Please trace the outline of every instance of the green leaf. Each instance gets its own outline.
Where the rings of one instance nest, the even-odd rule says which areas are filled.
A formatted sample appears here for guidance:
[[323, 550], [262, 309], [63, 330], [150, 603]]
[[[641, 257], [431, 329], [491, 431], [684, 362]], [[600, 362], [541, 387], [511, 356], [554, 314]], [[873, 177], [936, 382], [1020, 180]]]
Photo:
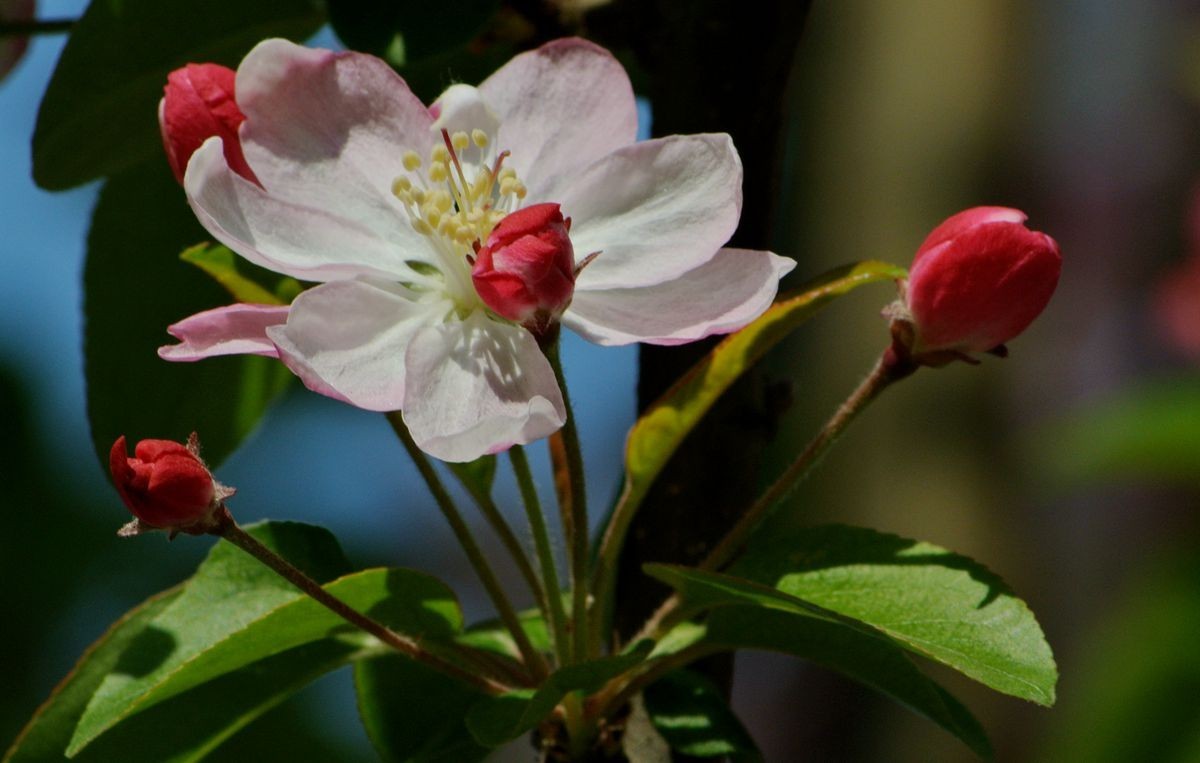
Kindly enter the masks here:
[[757, 320], [725, 339], [666, 392], [636, 423], [629, 434], [626, 449], [626, 483], [622, 503], [639, 504], [651, 485], [685, 437], [726, 390], [771, 348], [828, 303], [862, 285], [906, 277], [905, 269], [880, 262], [868, 261], [830, 271], [804, 286], [783, 296]]
[[[498, 619], [491, 619], [470, 626], [457, 640], [461, 643], [472, 647], [508, 657], [521, 658], [520, 651], [508, 630]], [[518, 620], [534, 648], [545, 654], [552, 654], [553, 647], [547, 625], [539, 610], [531, 609], [518, 612]]]
[[561, 668], [553, 673], [537, 690], [521, 690], [494, 697], [486, 697], [472, 706], [466, 717], [467, 727], [476, 741], [485, 746], [493, 747], [515, 738], [530, 730], [547, 717], [556, 705], [571, 691], [581, 691], [586, 694], [599, 690], [605, 683], [643, 661], [648, 650], [641, 649], [630, 653], [606, 657]]
[[126, 434], [132, 443], [144, 438], [185, 440], [191, 431], [198, 431], [207, 461], [215, 466], [254, 428], [269, 404], [288, 384], [292, 375], [275, 359], [252, 356], [213, 358], [196, 363], [171, 363], [158, 358], [156, 348], [172, 341], [165, 327], [191, 314], [229, 302], [227, 294], [207, 276], [179, 260], [178, 252], [206, 236], [164, 163], [156, 162], [133, 169], [109, 181], [100, 193], [88, 239], [88, 255], [84, 273], [85, 359], [89, 416], [94, 446], [102, 464], [107, 465], [109, 448], [118, 436]]
[[356, 662], [355, 681], [360, 715], [368, 734], [380, 756], [390, 763], [431, 763], [438, 760], [447, 763], [466, 763], [482, 760], [489, 750], [478, 745], [467, 731], [464, 718], [469, 707], [484, 696], [474, 688], [414, 661], [394, 655]]
[[350, 48], [383, 57], [395, 66], [400, 66], [463, 46], [478, 34], [500, 6], [499, 0], [460, 0], [454, 4], [453, 21], [448, 21], [446, 10], [441, 6], [430, 4], [397, 3], [392, 0], [327, 0], [330, 23], [338, 37]]
[[982, 758], [991, 758], [990, 744], [980, 724], [961, 703], [917, 668], [894, 642], [882, 635], [875, 635], [844, 623], [803, 614], [750, 606], [730, 606], [714, 610], [706, 625], [705, 643], [725, 649], [761, 649], [795, 655], [838, 671], [890, 697], [954, 735]]
[[691, 757], [709, 757], [728, 756], [739, 763], [763, 760], [751, 737], [734, 714], [720, 691], [709, 679], [693, 671], [681, 670], [669, 674], [653, 684], [643, 692], [646, 709], [656, 729], [675, 751]]
[[731, 569], [731, 574], [775, 587], [781, 592], [880, 629], [906, 648], [954, 668], [995, 690], [1048, 706], [1054, 704], [1057, 668], [1042, 630], [1025, 603], [1012, 594], [1002, 580], [975, 561], [936, 546], [862, 528], [829, 526], [780, 532], [751, 547]]
[[[68, 752], [72, 755], [121, 721], [177, 695], [274, 655], [334, 636], [365, 647], [374, 642], [234, 546], [219, 543], [178, 598], [152, 620], [130, 653], [138, 663], [126, 671], [110, 674], [96, 690], [76, 730]], [[450, 639], [462, 626], [455, 596], [437, 580], [412, 571], [375, 569], [347, 575], [327, 584], [326, 589], [355, 608], [406, 634], [428, 639]], [[300, 566], [287, 552], [287, 544], [316, 547], [318, 538], [326, 538], [323, 571], [328, 572], [336, 551], [330, 536], [318, 529], [301, 525], [273, 523], [256, 528], [255, 536]], [[321, 581], [329, 575], [313, 575]], [[335, 566], [345, 568], [343, 559]]]
[[490, 498], [498, 461], [494, 455], [486, 455], [470, 462], [446, 464], [476, 500], [485, 500]]
[[156, 116], [168, 72], [190, 62], [213, 62], [235, 67], [254, 44], [270, 36], [302, 40], [316, 32], [324, 20], [319, 5], [311, 0], [208, 0], [202, 3], [175, 3], [158, 0], [94, 0], [73, 29], [41, 104], [33, 140], [33, 176], [41, 188], [60, 190], [115, 173], [148, 158], [166, 168]]
[[1098, 480], [1108, 482], [1118, 479], [1167, 481], [1193, 487], [1200, 486], [1200, 378], [1192, 377], [1151, 382], [1123, 392], [1108, 400], [1082, 409], [1065, 419], [1040, 428], [1030, 442], [1030, 451], [1035, 455], [1034, 462], [1059, 482], [1070, 486]]
[[286, 303], [274, 293], [240, 272], [238, 268], [236, 255], [224, 245], [203, 243], [185, 249], [180, 255], [180, 259], [201, 269], [228, 291], [235, 301], [258, 304], [281, 305]]

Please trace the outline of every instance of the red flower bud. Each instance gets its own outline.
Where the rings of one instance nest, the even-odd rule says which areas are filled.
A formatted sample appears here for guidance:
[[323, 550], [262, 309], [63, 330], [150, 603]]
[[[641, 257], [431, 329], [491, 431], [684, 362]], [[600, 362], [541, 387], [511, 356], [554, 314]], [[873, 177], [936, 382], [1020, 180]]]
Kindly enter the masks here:
[[[4, 79], [24, 55], [28, 45], [28, 35], [23, 35], [0, 36], [0, 82]], [[33, 19], [35, 11], [35, 0], [0, 0], [0, 22], [27, 22]]]
[[218, 136], [223, 140], [225, 158], [231, 169], [251, 181], [259, 182], [244, 157], [237, 130], [245, 119], [235, 100], [235, 72], [227, 67], [207, 63], [187, 65], [170, 73], [159, 108], [159, 119], [165, 151], [176, 178], [181, 184], [190, 157], [209, 137]]
[[191, 532], [205, 532], [215, 510], [233, 492], [216, 482], [199, 455], [194, 434], [187, 447], [175, 441], [150, 439], [137, 442], [134, 458], [127, 457], [125, 436], [118, 437], [110, 452], [110, 470], [117, 490], [125, 504], [142, 525], [152, 528]]
[[908, 324], [900, 335], [909, 355], [919, 362], [937, 366], [973, 352], [1003, 352], [1003, 344], [1021, 333], [1044, 310], [1058, 282], [1062, 262], [1057, 243], [1047, 235], [1025, 228], [1026, 215], [1018, 210], [999, 207], [976, 207], [951, 216], [934, 230], [917, 251], [907, 282], [904, 301], [906, 309], [899, 322]]
[[564, 220], [558, 203], [541, 203], [520, 209], [500, 220], [477, 255], [471, 274], [480, 299], [498, 315], [526, 326], [536, 333], [541, 333], [558, 318], [571, 302], [575, 280], [575, 265], [573, 249], [569, 236], [569, 220]]

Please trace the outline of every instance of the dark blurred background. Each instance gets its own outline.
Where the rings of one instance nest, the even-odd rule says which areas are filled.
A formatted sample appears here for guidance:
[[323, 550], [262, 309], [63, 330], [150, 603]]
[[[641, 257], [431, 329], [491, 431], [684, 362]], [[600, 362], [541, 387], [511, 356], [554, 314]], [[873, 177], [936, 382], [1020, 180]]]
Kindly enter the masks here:
[[[982, 0], [817, 0], [789, 82], [745, 82], [746, 99], [783, 98], [788, 113], [782, 211], [773, 248], [798, 260], [798, 281], [849, 260], [875, 258], [906, 264], [929, 228], [956, 210], [984, 203], [1018, 207], [1061, 244], [1065, 264], [1059, 292], [1042, 318], [1011, 346], [1010, 359], [922, 372], [885, 395], [845, 438], [777, 522], [847, 522], [934, 542], [982, 561], [1004, 577], [1038, 615], [1060, 663], [1059, 705], [1051, 711], [995, 694], [951, 673], [930, 669], [982, 719], [1002, 760], [1200, 760], [1200, 660], [1189, 646], [1200, 632], [1197, 506], [1199, 480], [1141, 479], [1131, 472], [1073, 470], [1060, 464], [1080, 444], [1071, 422], [1150, 381], [1183, 387], [1198, 365], [1173, 349], [1155, 321], [1154, 296], [1164, 271], [1187, 255], [1191, 192], [1200, 172], [1200, 4], [1162, 0], [1094, 0], [1053, 3]], [[38, 104], [63, 40], [40, 37], [0, 90], [0, 396], [6, 408], [0, 458], [4, 530], [0, 537], [0, 747], [5, 746], [86, 645], [125, 609], [189, 574], [210, 544], [195, 538], [118, 540], [113, 533], [126, 517], [92, 452], [83, 406], [80, 298], [83, 244], [96, 186], [48, 195], [30, 181], [28, 146]], [[292, 518], [329, 526], [358, 564], [399, 564], [433, 572], [461, 593], [469, 618], [486, 612], [474, 580], [382, 418], [294, 390], [217, 474], [239, 488], [238, 519]], [[971, 753], [931, 724], [834, 675], [781, 656], [739, 656], [734, 692], [737, 709], [770, 761], [969, 761]], [[875, 286], [833, 305], [769, 360], [772, 377], [791, 379], [791, 404], [765, 473], [778, 469], [868, 369], [887, 339], [879, 310], [894, 294]], [[633, 419], [637, 353], [571, 343], [566, 360], [590, 468], [593, 505], [606, 505], [617, 487], [623, 434]], [[230, 742], [214, 758], [245, 761], [268, 740], [296, 745], [302, 760], [371, 760], [371, 752], [357, 720], [348, 675], [329, 676]], [[44, 17], [77, 16], [82, 1], [41, 2]], [[530, 751], [519, 743], [497, 759], [527, 760]], [[515, 510], [514, 490], [505, 475], [498, 494]], [[542, 448], [533, 448], [543, 487], [549, 487]], [[337, 44], [326, 31], [315, 44]]]

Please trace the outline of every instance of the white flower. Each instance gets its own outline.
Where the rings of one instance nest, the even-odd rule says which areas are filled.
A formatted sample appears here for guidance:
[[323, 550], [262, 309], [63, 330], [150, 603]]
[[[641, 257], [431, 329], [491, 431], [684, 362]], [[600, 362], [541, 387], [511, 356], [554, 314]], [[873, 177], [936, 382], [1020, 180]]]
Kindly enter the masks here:
[[742, 175], [739, 157], [727, 135], [674, 136], [635, 144], [637, 113], [628, 77], [610, 53], [590, 43], [572, 38], [517, 56], [477, 87], [454, 85], [428, 110], [383, 61], [363, 54], [306, 49], [279, 39], [260, 43], [236, 72], [237, 103], [246, 116], [240, 135], [245, 157], [261, 184], [248, 181], [227, 167], [219, 137], [207, 140], [189, 161], [184, 186], [197, 217], [214, 237], [254, 264], [318, 285], [299, 295], [289, 309], [236, 305], [195, 315], [169, 328], [183, 342], [159, 351], [173, 361], [242, 352], [276, 355], [313, 390], [370, 410], [400, 410], [417, 444], [439, 458], [460, 462], [549, 435], [563, 425], [566, 411], [552, 371], [531, 333], [487, 310], [472, 286], [470, 256], [500, 218], [522, 205], [554, 201], [571, 220], [570, 237], [579, 256], [600, 253], [579, 275], [562, 323], [593, 342], [610, 345], [638, 342], [676, 344], [738, 329], [768, 307], [792, 261], [764, 252], [723, 248], [740, 217]]

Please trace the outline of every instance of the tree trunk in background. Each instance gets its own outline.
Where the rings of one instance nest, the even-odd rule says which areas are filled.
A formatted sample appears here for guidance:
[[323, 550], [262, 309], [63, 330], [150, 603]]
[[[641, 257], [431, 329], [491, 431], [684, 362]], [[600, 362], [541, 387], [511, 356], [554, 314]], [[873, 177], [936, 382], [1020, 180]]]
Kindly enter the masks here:
[[[734, 1], [726, 0], [618, 0], [588, 16], [588, 29], [597, 40], [616, 49], [632, 49], [649, 79], [644, 85], [653, 105], [653, 134], [724, 132], [730, 133], [745, 165], [744, 202], [740, 226], [730, 244], [745, 248], [770, 249], [772, 222], [779, 193], [786, 84], [811, 0]], [[665, 586], [646, 577], [640, 569], [645, 562], [696, 564], [756, 495], [761, 452], [773, 432], [775, 418], [763, 377], [753, 372], [731, 389], [688, 439], [659, 478], [630, 529], [619, 569], [615, 625], [621, 636], [631, 635], [669, 592]], [[639, 409], [643, 410], [712, 347], [713, 341], [677, 347], [642, 347], [640, 356]], [[728, 688], [732, 662], [727, 659], [711, 673]]]

